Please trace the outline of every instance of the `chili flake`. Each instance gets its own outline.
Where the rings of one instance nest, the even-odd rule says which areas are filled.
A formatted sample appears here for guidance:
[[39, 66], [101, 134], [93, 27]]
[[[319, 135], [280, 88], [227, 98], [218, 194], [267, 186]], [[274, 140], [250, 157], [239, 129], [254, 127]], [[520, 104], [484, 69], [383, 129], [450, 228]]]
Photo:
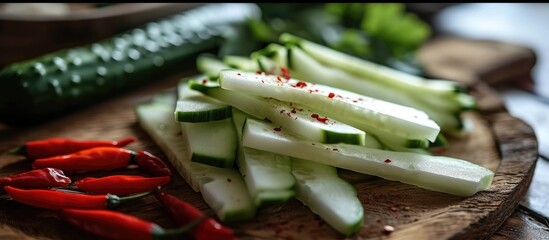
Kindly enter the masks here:
[[312, 116], [311, 117], [316, 119], [318, 121], [326, 124], [329, 119], [327, 118], [323, 118], [318, 115], [319, 114], [314, 113], [310, 115]]
[[331, 92], [328, 94], [329, 99], [330, 98], [336, 97], [335, 96], [335, 94]]
[[272, 130], [279, 132], [277, 131], [281, 131], [281, 126], [279, 127], [277, 127]]
[[387, 163], [391, 163], [392, 161], [389, 159], [387, 159], [383, 162]]
[[207, 83], [208, 80], [207, 79], [203, 79], [202, 82], [203, 85]]
[[292, 85], [291, 86], [295, 88], [303, 88], [307, 86], [307, 83], [302, 81], [298, 81], [298, 82]]
[[283, 78], [284, 76], [284, 78], [289, 80], [290, 78], [290, 73], [288, 69], [284, 67], [282, 67], [280, 68]]

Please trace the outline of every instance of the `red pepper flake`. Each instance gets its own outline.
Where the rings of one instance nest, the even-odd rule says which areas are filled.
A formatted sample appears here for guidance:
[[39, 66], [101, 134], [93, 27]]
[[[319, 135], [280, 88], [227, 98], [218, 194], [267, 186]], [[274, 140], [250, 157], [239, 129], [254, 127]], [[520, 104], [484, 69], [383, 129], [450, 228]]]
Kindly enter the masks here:
[[227, 182], [232, 182], [232, 179], [231, 178], [227, 178]]
[[202, 82], [203, 85], [207, 83], [208, 80], [207, 79], [203, 79]]
[[282, 109], [281, 111], [280, 109], [280, 114], [282, 114], [287, 110]]
[[323, 118], [318, 115], [319, 114], [314, 113], [310, 115], [312, 116], [311, 117], [316, 119], [317, 121], [327, 124], [327, 122], [329, 119], [327, 118]]
[[383, 162], [387, 163], [391, 163], [392, 161], [389, 159], [387, 159]]
[[291, 77], [290, 78], [290, 73], [288, 69], [284, 67], [282, 67], [280, 68], [283, 78], [284, 76], [284, 78], [289, 80]]
[[328, 95], [329, 98], [332, 98], [336, 95], [334, 93], [330, 92]]
[[307, 83], [302, 81], [299, 81], [295, 84], [291, 85], [292, 87], [297, 88], [303, 88], [307, 86]]
[[241, 73], [237, 73], [238, 76], [241, 76]]
[[384, 234], [387, 235], [391, 234], [395, 229], [395, 228], [389, 225], [385, 225], [383, 228]]
[[266, 117], [265, 116], [264, 121], [271, 123], [272, 123], [272, 119], [271, 121], [270, 119]]
[[262, 83], [264, 83], [264, 80], [261, 80]]
[[333, 148], [332, 151], [334, 151], [338, 152], [339, 150], [337, 148]]
[[416, 222], [418, 221], [418, 220], [417, 218], [412, 221]]
[[295, 114], [296, 113], [297, 113], [296, 109], [294, 107], [291, 111], [291, 113]]
[[256, 73], [257, 74], [261, 74], [263, 72], [261, 70], [257, 70]]
[[281, 126], [279, 127], [277, 127], [272, 130], [279, 132], [277, 131], [281, 131]]
[[285, 114], [289, 117], [291, 117], [291, 113], [290, 114], [289, 112]]
[[279, 77], [281, 76], [277, 76], [276, 78], [278, 81], [282, 81], [283, 80]]

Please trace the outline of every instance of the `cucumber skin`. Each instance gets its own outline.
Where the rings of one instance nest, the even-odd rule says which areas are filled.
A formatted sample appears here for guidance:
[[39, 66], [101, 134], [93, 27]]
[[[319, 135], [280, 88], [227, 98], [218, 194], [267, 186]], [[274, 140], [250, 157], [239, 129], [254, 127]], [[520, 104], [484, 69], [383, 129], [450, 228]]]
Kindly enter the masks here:
[[[216, 49], [223, 41], [221, 30], [233, 25], [245, 24], [247, 17], [255, 17], [261, 13], [255, 4], [212, 4], [195, 8], [116, 35], [112, 37], [93, 44], [58, 51], [28, 60], [9, 65], [0, 72], [0, 120], [10, 124], [31, 124], [56, 117], [135, 87], [166, 77], [181, 71], [184, 62], [193, 63], [196, 56], [201, 52]], [[191, 17], [202, 24], [193, 23], [187, 20]], [[228, 14], [229, 8], [240, 14]]]

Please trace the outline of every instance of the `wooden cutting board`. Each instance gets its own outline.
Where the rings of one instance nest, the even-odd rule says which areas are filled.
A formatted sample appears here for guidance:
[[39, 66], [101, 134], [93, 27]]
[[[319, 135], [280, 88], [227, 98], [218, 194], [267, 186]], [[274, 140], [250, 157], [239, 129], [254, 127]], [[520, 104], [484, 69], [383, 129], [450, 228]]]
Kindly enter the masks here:
[[[484, 166], [496, 172], [492, 187], [471, 197], [459, 197], [427, 190], [401, 183], [343, 170], [338, 173], [355, 187], [365, 210], [364, 227], [351, 239], [479, 239], [491, 235], [511, 214], [528, 188], [537, 158], [537, 142], [532, 129], [525, 123], [513, 117], [503, 108], [467, 113], [466, 118], [474, 124], [474, 129], [467, 137], [449, 138], [451, 147], [442, 154], [461, 158]], [[120, 95], [54, 121], [30, 128], [10, 128], [0, 131], [0, 152], [6, 151], [27, 141], [52, 137], [67, 137], [81, 139], [107, 139], [114, 140], [134, 135], [139, 141], [128, 146], [129, 150], [148, 150], [167, 161], [166, 157], [137, 123], [133, 110], [136, 104], [150, 100], [154, 94], [164, 91], [174, 91], [177, 82], [181, 77], [193, 75], [195, 72], [185, 72], [131, 92]], [[296, 199], [289, 202], [260, 209], [254, 220], [229, 225], [246, 233], [243, 239], [339, 239], [344, 238]], [[28, 206], [9, 200], [0, 200], [0, 239], [96, 239], [60, 220], [55, 212]], [[174, 222], [152, 195], [136, 201], [120, 206], [117, 210], [154, 222], [166, 228], [176, 227]], [[180, 176], [176, 176], [170, 184], [165, 187], [165, 191], [173, 194], [204, 210], [208, 208], [200, 194], [193, 191]], [[13, 156], [0, 154], [0, 176], [5, 176], [29, 170], [32, 162]], [[75, 181], [83, 177], [116, 174], [131, 174], [148, 176], [137, 168], [75, 175], [69, 175]], [[383, 232], [386, 225], [394, 227], [395, 231], [390, 234]], [[490, 97], [491, 92], [474, 95], [481, 99]]]

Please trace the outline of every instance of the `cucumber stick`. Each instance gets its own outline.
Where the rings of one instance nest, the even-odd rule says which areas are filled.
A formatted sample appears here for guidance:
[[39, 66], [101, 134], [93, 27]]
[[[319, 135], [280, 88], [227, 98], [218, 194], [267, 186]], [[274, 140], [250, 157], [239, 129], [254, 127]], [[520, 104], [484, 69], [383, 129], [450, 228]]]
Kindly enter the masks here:
[[[271, 44], [266, 48], [256, 52], [256, 57], [260, 63], [261, 70], [268, 73], [281, 75], [280, 71], [272, 71], [284, 67], [289, 68], [293, 77], [307, 82], [326, 85], [357, 93], [363, 95], [418, 109], [424, 111], [444, 130], [460, 131], [462, 127], [459, 111], [464, 107], [458, 104], [450, 103], [436, 99], [432, 101], [423, 94], [415, 92], [406, 92], [386, 86], [380, 83], [360, 78], [341, 69], [321, 64], [298, 47], [294, 46], [287, 49], [283, 46]], [[464, 102], [471, 101], [472, 96], [461, 93], [458, 96], [460, 100]], [[287, 61], [280, 61], [281, 56], [288, 57]], [[434, 104], [430, 105], [423, 102], [437, 102]], [[399, 145], [403, 148], [408, 146]]]
[[326, 143], [347, 143], [351, 144], [364, 145], [366, 136], [365, 132], [341, 122], [326, 118], [302, 105], [280, 101], [273, 99], [260, 97], [249, 95], [236, 91], [227, 90], [220, 87], [218, 82], [208, 81], [198, 81], [192, 80], [188, 82], [190, 88], [204, 93], [236, 108], [259, 119], [268, 119], [279, 125], [282, 128], [290, 130], [303, 137], [314, 141]]
[[179, 173], [195, 191], [200, 191], [205, 201], [216, 213], [219, 218], [225, 222], [232, 222], [252, 219], [255, 215], [256, 209], [255, 205], [250, 197], [243, 179], [239, 172], [235, 169], [231, 168], [218, 168], [190, 161], [191, 154], [189, 150], [189, 140], [185, 132], [182, 132], [180, 126], [173, 119], [173, 111], [175, 103], [168, 105], [162, 102], [155, 102], [137, 105], [135, 109], [137, 119], [140, 125], [145, 131], [161, 149], [165, 153], [169, 160]]
[[215, 99], [204, 95], [194, 95], [196, 96], [187, 97], [183, 99], [178, 99], [175, 111], [175, 115], [176, 121], [181, 122], [193, 122], [191, 123], [201, 122], [214, 121], [226, 119], [231, 117], [231, 108], [230, 106]]
[[[314, 59], [298, 47], [292, 47], [290, 50], [290, 68], [292, 72], [292, 76], [298, 79], [315, 83], [322, 84], [350, 91], [363, 95], [387, 101], [421, 110], [428, 114], [443, 130], [455, 130], [461, 128], [461, 121], [459, 113], [463, 107], [460, 104], [452, 103], [448, 101], [430, 97], [424, 93], [416, 92], [405, 92], [382, 84], [377, 82], [358, 77], [338, 68], [323, 65]], [[460, 94], [461, 98], [471, 97], [468, 95]]]
[[295, 177], [297, 182], [296, 187], [296, 198], [309, 207], [311, 211], [317, 214], [331, 226], [339, 232], [347, 236], [356, 232], [363, 226], [364, 220], [364, 210], [362, 204], [358, 198], [357, 193], [353, 186], [339, 177], [336, 168], [328, 165], [318, 163], [311, 161], [294, 158], [292, 160], [292, 173]]
[[193, 59], [198, 53], [218, 47], [224, 40], [224, 32], [235, 26], [244, 25], [249, 18], [258, 18], [261, 14], [259, 8], [254, 4], [208, 4], [174, 15], [119, 34], [107, 39], [88, 45], [62, 50], [8, 66], [0, 72], [0, 119], [6, 122], [18, 124], [33, 123], [64, 114], [71, 110], [96, 103], [100, 99], [105, 99], [133, 87], [137, 87], [153, 80], [169, 76], [181, 71], [182, 64]]
[[370, 148], [362, 146], [345, 144], [322, 144], [300, 139], [285, 131], [274, 131], [272, 124], [254, 119], [248, 118], [244, 127], [242, 141], [244, 146], [312, 161], [379, 177], [394, 181], [398, 181], [428, 189], [460, 196], [470, 196], [480, 191], [485, 190], [490, 187], [494, 173], [488, 169], [465, 160], [442, 156], [435, 156], [406, 152], [397, 152]]
[[407, 91], [422, 93], [431, 95], [448, 97], [453, 96], [462, 91], [461, 87], [456, 82], [445, 80], [435, 80], [429, 81], [425, 79], [403, 72], [349, 55], [321, 45], [287, 33], [280, 36], [280, 40], [284, 43], [297, 45], [314, 58], [326, 65], [336, 67], [356, 75], [364, 77], [372, 81], [376, 81], [388, 86]]
[[[179, 95], [175, 112], [176, 121], [181, 122], [181, 127], [192, 141], [190, 141], [190, 150], [192, 154], [191, 161], [202, 163], [217, 167], [226, 168], [233, 167], [236, 155], [237, 145], [237, 135], [231, 117], [232, 116], [231, 107], [217, 100], [204, 95], [191, 89], [187, 86], [178, 87]], [[181, 116], [188, 116], [182, 120]]]
[[224, 70], [220, 72], [219, 81], [222, 88], [265, 97], [271, 97], [279, 100], [293, 102], [328, 113], [335, 120], [346, 123], [354, 127], [361, 128], [354, 125], [349, 121], [357, 122], [358, 121], [373, 128], [377, 128], [388, 133], [411, 139], [420, 139], [424, 138], [433, 141], [440, 132], [440, 128], [425, 112], [412, 108], [373, 98], [365, 96], [348, 91], [323, 85], [292, 79], [287, 80], [275, 75], [270, 75], [246, 72], [235, 70]]
[[[291, 172], [291, 161], [290, 157], [269, 152], [248, 148], [243, 146], [239, 140], [238, 157], [238, 161], [239, 169], [244, 178], [250, 194], [258, 206], [286, 202], [296, 194], [293, 188], [295, 184], [295, 180]], [[233, 123], [238, 131], [239, 139], [241, 138], [241, 130], [244, 124], [247, 114], [233, 108]]]
[[224, 69], [231, 69], [233, 68], [227, 65], [217, 58], [212, 54], [202, 54], [197, 57], [196, 62], [196, 67], [198, 71], [206, 76], [211, 79], [217, 79], [219, 72]]
[[247, 57], [232, 55], [227, 55], [223, 57], [223, 63], [230, 67], [230, 68], [242, 70], [242, 71], [255, 72], [259, 70], [259, 67], [257, 61], [255, 61]]
[[190, 149], [192, 153], [191, 161], [222, 168], [229, 168], [233, 167], [236, 156], [237, 146], [237, 136], [232, 122], [232, 118], [228, 118], [223, 120], [195, 123], [189, 123], [187, 122], [181, 123], [181, 128], [185, 130], [190, 140]]

